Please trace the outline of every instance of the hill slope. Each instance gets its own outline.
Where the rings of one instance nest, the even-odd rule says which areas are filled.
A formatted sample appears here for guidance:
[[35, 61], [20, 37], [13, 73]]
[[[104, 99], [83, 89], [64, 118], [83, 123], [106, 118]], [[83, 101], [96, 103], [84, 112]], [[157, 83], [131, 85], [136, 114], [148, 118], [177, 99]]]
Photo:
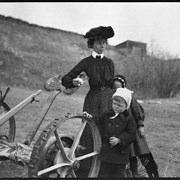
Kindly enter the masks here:
[[[40, 26], [33, 24], [17, 19], [11, 17], [7, 17], [0, 15], [0, 82], [6, 85], [17, 86], [32, 88], [41, 88], [44, 81], [49, 77], [56, 74], [64, 74], [69, 70], [82, 58], [90, 54], [91, 52], [87, 45], [86, 39], [83, 38], [83, 35], [72, 32], [45, 27]], [[115, 60], [115, 62], [119, 62], [119, 59], [123, 59], [123, 56], [111, 46], [109, 46], [107, 55]]]

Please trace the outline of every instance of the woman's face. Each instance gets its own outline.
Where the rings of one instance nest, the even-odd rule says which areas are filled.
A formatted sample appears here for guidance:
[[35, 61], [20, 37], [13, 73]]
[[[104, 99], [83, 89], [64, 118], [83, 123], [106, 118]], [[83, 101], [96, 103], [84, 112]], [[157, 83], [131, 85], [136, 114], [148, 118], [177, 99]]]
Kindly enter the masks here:
[[122, 83], [120, 81], [116, 80], [113, 82], [113, 89], [112, 87], [113, 91], [114, 92], [115, 92], [117, 88], [122, 88]]
[[107, 44], [107, 40], [105, 39], [96, 39], [94, 42], [93, 47], [92, 45], [92, 49], [97, 53], [100, 54], [104, 53], [103, 52], [106, 48]]

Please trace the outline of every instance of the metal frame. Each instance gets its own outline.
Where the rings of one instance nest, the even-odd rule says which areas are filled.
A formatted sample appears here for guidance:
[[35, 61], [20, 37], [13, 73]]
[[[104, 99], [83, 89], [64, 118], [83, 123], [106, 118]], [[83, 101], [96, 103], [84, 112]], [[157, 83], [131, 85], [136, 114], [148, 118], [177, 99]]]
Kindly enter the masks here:
[[[62, 92], [59, 88], [59, 91], [55, 91], [51, 92], [45, 104], [34, 125], [26, 137], [23, 143], [9, 142], [0, 138], [0, 157], [5, 157], [12, 160], [24, 165], [24, 164], [28, 165], [29, 169], [29, 176], [32, 177], [40, 176], [45, 173], [52, 171], [52, 169], [57, 171], [57, 172], [61, 171], [60, 177], [65, 177], [70, 170], [71, 177], [76, 177], [74, 170], [78, 168], [78, 163], [82, 160], [94, 156], [92, 166], [90, 169], [89, 177], [96, 177], [98, 173], [100, 166], [100, 161], [98, 160], [98, 156], [101, 145], [101, 140], [100, 136], [99, 131], [94, 122], [90, 119], [80, 114], [71, 117], [67, 116], [63, 119], [55, 119], [55, 121], [51, 122], [47, 127], [41, 134], [33, 147], [29, 147], [32, 141], [45, 117], [57, 95]], [[78, 134], [73, 141], [68, 153], [65, 152], [62, 138], [68, 136], [57, 133], [57, 128], [64, 122], [70, 118], [72, 119], [74, 118], [78, 118], [82, 119], [82, 123], [81, 128]], [[79, 141], [85, 126], [87, 123], [90, 125], [93, 137], [93, 142], [94, 140], [95, 147], [93, 152], [80, 157], [75, 158], [75, 151], [78, 146]], [[0, 117], [0, 126], [1, 126], [17, 113], [29, 104], [35, 101], [37, 101], [36, 97], [43, 91], [38, 89], [38, 91], [29, 96], [13, 108], [1, 116]], [[41, 165], [40, 165], [46, 155], [46, 149], [48, 145], [51, 140], [52, 136], [55, 137], [56, 141], [58, 145], [57, 161], [55, 163], [52, 167], [45, 168]], [[58, 158], [63, 159], [63, 161], [59, 162]], [[75, 92], [75, 90], [72, 91]]]

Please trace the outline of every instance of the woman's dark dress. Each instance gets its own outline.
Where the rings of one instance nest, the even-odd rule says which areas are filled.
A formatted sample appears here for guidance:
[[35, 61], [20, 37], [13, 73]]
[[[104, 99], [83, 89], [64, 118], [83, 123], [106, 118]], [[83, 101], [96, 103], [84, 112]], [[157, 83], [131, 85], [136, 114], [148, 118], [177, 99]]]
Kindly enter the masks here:
[[[74, 87], [72, 81], [75, 78], [82, 72], [85, 72], [86, 74], [89, 78], [89, 84], [90, 88], [85, 98], [84, 102], [83, 111], [85, 111], [89, 113], [90, 114], [98, 115], [102, 114], [102, 113], [110, 110], [112, 106], [112, 98], [113, 92], [111, 88], [111, 81], [114, 75], [114, 64], [112, 60], [104, 56], [102, 59], [95, 59], [92, 55], [83, 59], [68, 73], [62, 78], [62, 85], [68, 88]], [[92, 136], [90, 130], [90, 129], [87, 124], [86, 126], [81, 137], [80, 144], [86, 147], [84, 154], [85, 153], [92, 152], [93, 143]], [[88, 162], [86, 162], [86, 167], [88, 167]], [[90, 162], [90, 158], [88, 158], [87, 161], [89, 160]]]
[[62, 85], [68, 88], [74, 87], [73, 84], [72, 80], [78, 76], [81, 72], [85, 72], [86, 74], [89, 78], [89, 83], [90, 89], [85, 98], [84, 104], [83, 111], [86, 111], [91, 114], [100, 114], [111, 109], [111, 101], [113, 93], [110, 87], [112, 78], [113, 78], [114, 74], [114, 65], [113, 61], [104, 56], [102, 59], [95, 59], [92, 55], [83, 59], [68, 73], [62, 78]]
[[[144, 166], [149, 177], [159, 177], [158, 168], [158, 167], [149, 149], [145, 136], [142, 137], [141, 138], [137, 132], [136, 135], [135, 139], [131, 145], [130, 148], [130, 166], [131, 170], [133, 173], [137, 173], [138, 169], [137, 168], [137, 159], [134, 157], [138, 156], [140, 159], [143, 166]], [[144, 125], [144, 121], [145, 115], [144, 111], [140, 104], [139, 105], [137, 101], [132, 95], [132, 98], [131, 105], [129, 109], [133, 116], [136, 122], [138, 128]], [[138, 129], [137, 130], [138, 132]]]
[[[130, 148], [131, 150], [130, 157], [134, 157], [144, 154], [149, 154], [150, 152], [149, 148], [147, 144], [145, 136], [141, 137], [139, 135], [137, 131], [135, 139], [131, 145]], [[140, 105], [134, 97], [133, 95], [132, 98], [132, 99], [129, 111], [130, 111], [130, 112], [133, 116], [136, 122], [137, 126], [137, 130], [138, 132], [138, 127], [143, 126], [144, 126], [144, 121], [145, 115], [144, 111], [141, 107]]]

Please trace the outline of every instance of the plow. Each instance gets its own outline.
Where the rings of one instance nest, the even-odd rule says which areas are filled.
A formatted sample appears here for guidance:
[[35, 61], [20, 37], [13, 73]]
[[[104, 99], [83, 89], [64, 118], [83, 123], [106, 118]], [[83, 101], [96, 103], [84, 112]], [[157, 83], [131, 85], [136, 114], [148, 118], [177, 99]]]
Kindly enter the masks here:
[[[100, 169], [100, 161], [98, 157], [101, 145], [101, 137], [98, 128], [92, 119], [84, 116], [82, 112], [78, 113], [69, 113], [63, 117], [58, 117], [48, 121], [49, 124], [42, 130], [39, 130], [47, 114], [51, 109], [52, 104], [58, 95], [62, 93], [65, 95], [72, 95], [79, 87], [71, 89], [65, 89], [57, 78], [50, 78], [45, 84], [45, 89], [49, 91], [49, 95], [42, 109], [40, 110], [35, 122], [27, 134], [22, 142], [15, 142], [16, 130], [16, 122], [15, 115], [30, 104], [41, 102], [38, 98], [43, 91], [39, 90], [29, 96], [11, 109], [5, 101], [6, 96], [10, 90], [9, 86], [6, 90], [3, 96], [2, 90], [0, 93], [0, 161], [12, 160], [10, 161], [16, 162], [17, 165], [26, 166], [28, 170], [28, 177], [49, 178], [60, 177], [58, 178], [79, 177], [84, 177], [81, 173], [81, 161], [91, 158], [91, 164], [85, 177], [93, 177], [97, 177]], [[79, 153], [83, 149], [80, 144], [80, 140], [86, 125], [90, 126], [93, 142], [93, 147], [92, 152], [84, 153]], [[68, 127], [74, 123], [73, 128], [79, 127], [73, 131], [68, 128]], [[38, 131], [40, 131], [38, 138], [35, 141], [34, 138]]]

